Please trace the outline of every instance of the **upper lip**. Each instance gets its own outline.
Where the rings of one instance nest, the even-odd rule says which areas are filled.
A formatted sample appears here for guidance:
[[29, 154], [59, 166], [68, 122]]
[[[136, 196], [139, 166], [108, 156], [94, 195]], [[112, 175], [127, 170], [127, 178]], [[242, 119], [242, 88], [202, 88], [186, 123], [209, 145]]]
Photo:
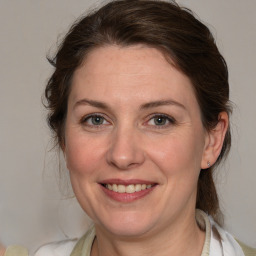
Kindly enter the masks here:
[[129, 179], [125, 180], [121, 179], [106, 179], [101, 181], [98, 183], [103, 184], [118, 184], [122, 185], [139, 184], [145, 184], [147, 185], [156, 184], [156, 182], [148, 181], [149, 180], [133, 179]]

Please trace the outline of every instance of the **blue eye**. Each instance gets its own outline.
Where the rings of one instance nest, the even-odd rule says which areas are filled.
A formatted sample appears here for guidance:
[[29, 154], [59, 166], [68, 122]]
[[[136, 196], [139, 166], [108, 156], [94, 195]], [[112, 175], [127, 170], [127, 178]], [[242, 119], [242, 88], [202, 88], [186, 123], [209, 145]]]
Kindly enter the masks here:
[[175, 122], [176, 121], [172, 118], [168, 116], [159, 114], [160, 115], [155, 115], [148, 121], [148, 125], [153, 126], [167, 126], [171, 124], [174, 124]]
[[157, 116], [159, 117], [155, 117], [153, 118], [155, 126], [156, 125], [165, 125], [167, 121], [168, 121], [166, 117], [162, 116]]
[[99, 125], [103, 124], [104, 120], [104, 118], [100, 116], [94, 116], [92, 117], [91, 118], [91, 123], [94, 125]]
[[83, 118], [81, 122], [84, 123], [89, 126], [99, 126], [104, 125], [108, 123], [105, 118], [100, 115], [91, 115], [89, 116], [85, 117], [87, 118]]

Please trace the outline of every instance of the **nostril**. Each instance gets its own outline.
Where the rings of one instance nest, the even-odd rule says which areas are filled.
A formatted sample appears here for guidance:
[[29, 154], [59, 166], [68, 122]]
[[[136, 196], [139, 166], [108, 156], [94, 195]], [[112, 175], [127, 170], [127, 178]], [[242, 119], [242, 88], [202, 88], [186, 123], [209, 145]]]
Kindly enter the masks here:
[[114, 161], [116, 162], [112, 162], [112, 166], [113, 165], [117, 168], [121, 170], [128, 170], [136, 167], [140, 164], [138, 163], [131, 163], [131, 161], [127, 162], [129, 161], [125, 162], [127, 161]]

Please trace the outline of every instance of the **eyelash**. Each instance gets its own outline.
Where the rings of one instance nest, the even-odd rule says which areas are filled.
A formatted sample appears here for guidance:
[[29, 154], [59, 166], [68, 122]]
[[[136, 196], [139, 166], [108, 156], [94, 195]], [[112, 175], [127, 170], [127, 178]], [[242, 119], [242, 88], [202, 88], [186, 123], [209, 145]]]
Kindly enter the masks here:
[[[176, 120], [168, 115], [155, 113], [150, 116], [145, 123], [150, 123], [148, 122], [153, 121], [154, 123], [154, 119], [161, 118], [163, 118], [167, 123], [168, 121], [167, 125], [165, 122], [163, 125], [155, 125], [157, 124], [148, 125], [146, 126], [151, 126], [158, 129], [163, 129], [171, 125], [175, 125], [176, 124]], [[96, 114], [90, 114], [82, 118], [81, 117], [80, 123], [89, 127], [96, 128], [98, 129], [103, 127], [102, 126], [110, 125], [108, 124], [100, 124], [98, 125], [94, 124], [88, 124], [88, 122], [91, 118], [91, 123], [92, 123], [92, 118], [103, 118], [103, 122], [107, 122], [110, 123], [105, 117], [104, 115], [95, 113]]]

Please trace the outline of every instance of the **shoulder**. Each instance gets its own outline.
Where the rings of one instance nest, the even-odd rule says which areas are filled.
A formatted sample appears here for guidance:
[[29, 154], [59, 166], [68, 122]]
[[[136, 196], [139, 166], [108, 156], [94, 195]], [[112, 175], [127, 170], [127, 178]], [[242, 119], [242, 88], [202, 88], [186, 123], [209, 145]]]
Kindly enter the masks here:
[[252, 248], [250, 247], [238, 240], [236, 240], [242, 249], [245, 255], [246, 256], [256, 256], [256, 249], [254, 248]]
[[90, 256], [90, 254], [93, 242], [95, 238], [95, 230], [94, 226], [93, 226], [89, 228], [89, 229], [83, 237], [79, 239], [79, 240], [76, 244], [71, 254], [71, 256], [79, 256], [83, 253], [81, 252], [85, 253], [82, 255], [86, 256]]
[[227, 255], [237, 255], [252, 256], [256, 256], [256, 249], [250, 247], [238, 240], [232, 235], [217, 224], [211, 219], [212, 229], [215, 229], [218, 233], [219, 237], [221, 241], [222, 249], [223, 247], [224, 252], [227, 252]]
[[28, 252], [27, 249], [21, 246], [9, 246], [8, 248], [7, 246], [6, 252], [5, 250], [4, 256], [28, 256]]
[[86, 232], [86, 233], [83, 237], [78, 240], [79, 239], [72, 239], [51, 243], [42, 246], [38, 249], [34, 255], [35, 256], [70, 256], [70, 255], [74, 256], [81, 255], [82, 250], [85, 251], [90, 252], [91, 247], [94, 239], [95, 237], [95, 230], [93, 226]]
[[71, 253], [74, 247], [77, 242], [77, 239], [68, 239], [70, 240], [65, 240], [57, 242], [50, 243], [42, 246], [38, 249], [34, 255], [35, 256], [69, 256]]
[[[204, 255], [209, 255], [210, 251], [210, 255], [218, 255], [247, 256], [256, 256], [256, 249], [252, 248], [248, 246], [236, 239], [227, 231], [221, 227], [214, 221], [212, 217], [203, 212], [199, 210], [197, 210], [197, 219], [199, 226], [203, 228], [202, 229], [206, 230], [206, 235], [207, 231], [211, 230], [209, 235], [208, 233], [208, 240], [207, 244], [211, 245], [210, 246], [210, 247], [208, 254], [201, 254]], [[215, 253], [218, 249], [219, 253]], [[207, 235], [206, 236], [206, 241], [207, 239]]]

